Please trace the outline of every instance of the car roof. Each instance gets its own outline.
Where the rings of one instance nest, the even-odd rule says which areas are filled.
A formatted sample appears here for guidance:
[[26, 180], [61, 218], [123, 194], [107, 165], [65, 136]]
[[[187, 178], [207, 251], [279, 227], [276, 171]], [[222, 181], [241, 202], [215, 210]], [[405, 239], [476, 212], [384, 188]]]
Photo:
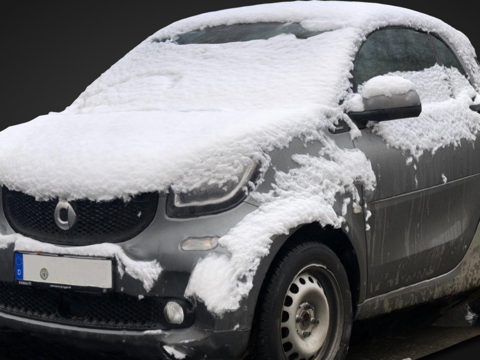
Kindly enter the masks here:
[[296, 1], [243, 7], [212, 12], [199, 15], [178, 21], [157, 32], [147, 41], [171, 38], [180, 34], [216, 26], [265, 22], [293, 22], [300, 23], [309, 30], [317, 31], [335, 30], [345, 28], [356, 28], [365, 36], [378, 29], [390, 26], [404, 26], [431, 33], [435, 33], [444, 39], [447, 43], [458, 55], [465, 68], [467, 68], [475, 83], [480, 84], [480, 74], [478, 65], [475, 61], [476, 54], [471, 42], [464, 34], [437, 18], [419, 12], [404, 8], [374, 3], [335, 1]]
[[443, 27], [455, 32], [455, 30], [440, 20], [430, 16], [411, 10], [399, 7], [372, 3], [335, 1], [310, 1], [306, 2], [289, 2], [242, 7], [207, 13], [181, 20], [159, 31], [155, 36], [171, 36], [195, 30], [224, 25], [230, 25], [242, 23], [275, 22], [293, 22], [302, 23], [317, 29], [328, 30], [333, 30], [346, 27], [354, 27], [370, 30], [387, 25], [404, 25], [430, 31], [438, 30]]

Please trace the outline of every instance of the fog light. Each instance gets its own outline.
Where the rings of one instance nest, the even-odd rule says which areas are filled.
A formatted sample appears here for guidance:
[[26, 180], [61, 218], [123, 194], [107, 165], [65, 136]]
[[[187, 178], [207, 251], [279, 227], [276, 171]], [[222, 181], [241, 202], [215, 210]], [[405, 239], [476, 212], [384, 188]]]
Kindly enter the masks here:
[[175, 325], [179, 325], [183, 324], [185, 318], [184, 311], [182, 307], [182, 306], [175, 302], [168, 302], [164, 309], [164, 314], [167, 321], [171, 324]]
[[204, 238], [191, 238], [184, 240], [181, 244], [181, 246], [182, 250], [187, 251], [206, 251], [215, 249], [218, 245], [218, 237], [206, 237]]

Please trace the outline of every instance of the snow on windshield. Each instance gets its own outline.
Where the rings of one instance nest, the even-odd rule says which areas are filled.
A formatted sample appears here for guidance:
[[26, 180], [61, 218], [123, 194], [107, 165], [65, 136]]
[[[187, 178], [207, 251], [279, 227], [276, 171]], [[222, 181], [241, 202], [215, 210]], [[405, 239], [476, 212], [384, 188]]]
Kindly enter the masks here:
[[86, 90], [67, 112], [78, 114], [136, 111], [228, 111], [280, 108], [296, 108], [316, 104], [337, 105], [340, 97], [350, 86], [345, 71], [351, 62], [355, 41], [360, 36], [355, 29], [345, 29], [340, 31], [328, 32], [305, 39], [298, 39], [294, 34], [284, 34], [269, 39], [223, 44], [196, 44], [180, 46], [174, 42], [164, 42], [146, 41], [125, 57]]
[[193, 31], [183, 34], [177, 35], [169, 39], [159, 39], [153, 41], [160, 42], [172, 41], [177, 44], [181, 45], [196, 44], [217, 44], [258, 40], [267, 40], [276, 36], [287, 35], [293, 35], [298, 39], [306, 39], [320, 34], [323, 31], [311, 31], [307, 30], [297, 23], [282, 23], [269, 22], [265, 23], [239, 24], [220, 26]]

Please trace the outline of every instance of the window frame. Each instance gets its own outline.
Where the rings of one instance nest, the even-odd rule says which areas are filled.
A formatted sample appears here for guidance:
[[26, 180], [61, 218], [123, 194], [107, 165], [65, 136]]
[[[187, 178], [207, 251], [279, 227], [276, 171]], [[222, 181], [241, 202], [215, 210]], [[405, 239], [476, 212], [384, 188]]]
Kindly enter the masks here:
[[372, 35], [380, 31], [391, 29], [399, 29], [410, 30], [427, 35], [428, 39], [434, 50], [437, 63], [443, 66], [443, 63], [440, 58], [438, 50], [435, 44], [431, 39], [431, 36], [433, 36], [443, 43], [453, 55], [463, 70], [466, 78], [470, 83], [473, 87], [472, 78], [470, 72], [466, 69], [461, 60], [456, 53], [452, 48], [441, 36], [434, 32], [429, 32], [422, 30], [416, 29], [412, 27], [404, 26], [387, 26], [375, 30], [368, 34], [365, 39], [359, 47], [355, 55], [355, 58], [353, 62], [353, 67], [351, 71], [351, 76], [350, 80], [352, 87], [351, 87], [354, 93], [358, 93], [358, 88], [360, 84], [357, 84], [354, 74], [354, 72], [359, 54], [363, 48], [365, 44], [369, 39]]
[[[441, 36], [436, 33], [428, 33], [429, 37], [429, 38], [434, 37], [438, 40], [444, 44], [454, 57], [460, 66], [463, 71], [463, 76], [465, 76], [470, 82], [470, 78], [469, 74], [462, 63], [461, 59], [458, 57], [456, 53], [452, 48]], [[438, 62], [442, 65], [444, 65], [440, 58], [438, 50], [435, 44], [433, 42], [432, 45], [434, 48], [436, 53], [437, 59]]]

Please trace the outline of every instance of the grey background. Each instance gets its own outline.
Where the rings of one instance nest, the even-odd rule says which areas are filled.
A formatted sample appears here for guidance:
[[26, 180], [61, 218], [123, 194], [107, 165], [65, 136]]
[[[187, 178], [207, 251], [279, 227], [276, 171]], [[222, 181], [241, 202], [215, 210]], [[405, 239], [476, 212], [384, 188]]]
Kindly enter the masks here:
[[[234, 0], [219, 2], [209, 0], [195, 1], [126, 0], [40, 1], [10, 0], [2, 3], [0, 13], [0, 130], [24, 122], [51, 111], [61, 111], [67, 106], [95, 79], [146, 37], [172, 22], [198, 13], [270, 1]], [[393, 0], [378, 2], [405, 7], [424, 12], [441, 19], [467, 34], [476, 48], [480, 50], [480, 32], [478, 24], [478, 14], [472, 1], [460, 0], [440, 6], [440, 2], [426, 1]], [[430, 359], [478, 359], [480, 355], [480, 340], [475, 339], [432, 357]], [[3, 353], [0, 340], [0, 358]]]

